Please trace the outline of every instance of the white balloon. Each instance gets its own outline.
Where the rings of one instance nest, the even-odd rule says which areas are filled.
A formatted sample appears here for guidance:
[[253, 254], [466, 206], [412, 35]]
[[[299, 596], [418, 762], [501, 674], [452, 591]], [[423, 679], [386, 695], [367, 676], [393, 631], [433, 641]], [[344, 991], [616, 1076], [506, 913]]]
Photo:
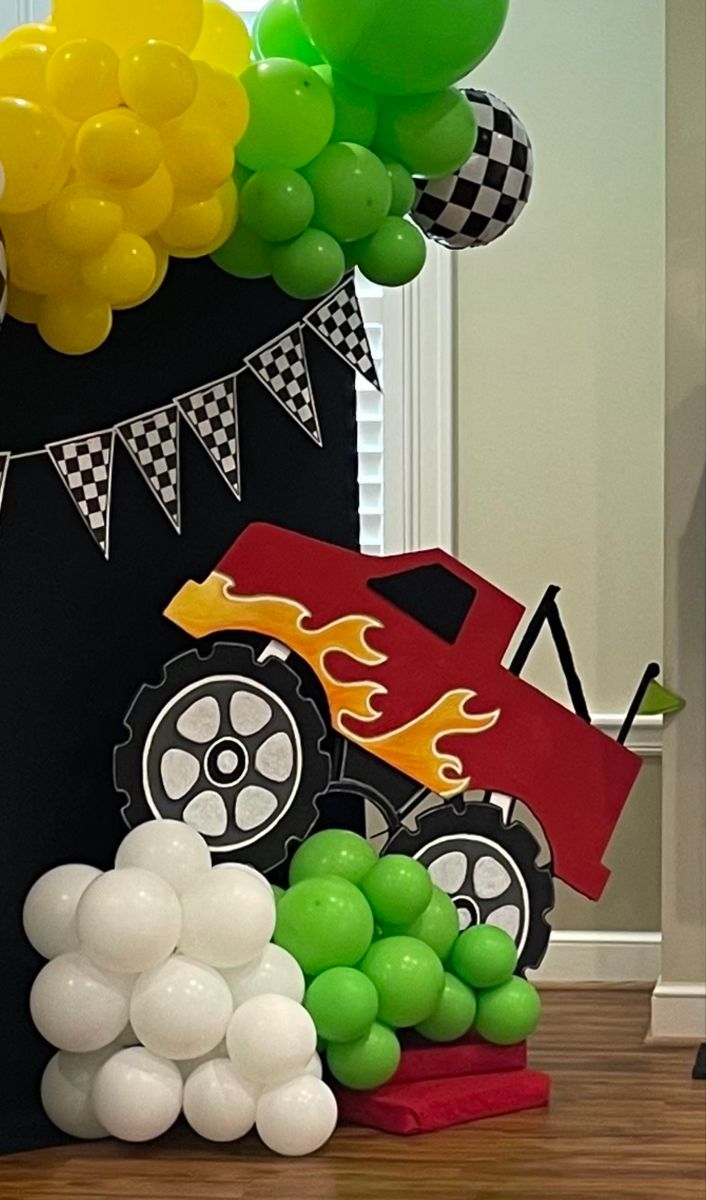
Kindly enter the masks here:
[[258, 1093], [247, 1082], [241, 1079], [228, 1058], [214, 1060], [200, 1066], [190, 1075], [184, 1090], [184, 1116], [195, 1132], [208, 1140], [221, 1143], [232, 1142], [244, 1137], [253, 1127], [255, 1123]]
[[307, 1076], [312, 1076], [320, 1080], [323, 1080], [323, 1064], [319, 1054], [315, 1053], [305, 1069], [304, 1074]]
[[211, 857], [207, 844], [197, 831], [182, 821], [168, 820], [153, 820], [138, 826], [127, 835], [118, 850], [115, 861], [116, 869], [140, 868], [158, 875], [180, 895], [186, 886], [198, 875], [208, 872], [211, 868]]
[[260, 872], [250, 865], [232, 862], [214, 864], [213, 870], [239, 870], [251, 875], [256, 878], [265, 885], [274, 897], [274, 892], [271, 884], [267, 878]]
[[97, 964], [107, 970], [135, 974], [147, 971], [163, 963], [175, 949], [181, 929], [181, 911], [178, 898], [172, 887], [154, 873], [137, 868], [108, 871], [88, 887], [79, 902], [76, 919], [79, 942], [82, 950]]
[[36, 882], [29, 892], [24, 905], [23, 918], [24, 931], [31, 945], [46, 959], [51, 959], [79, 948], [75, 918], [78, 904], [87, 887], [101, 875], [101, 871], [86, 865], [72, 864], [55, 868], [44, 875]]
[[109, 1049], [88, 1054], [73, 1054], [60, 1052], [51, 1059], [44, 1072], [41, 1083], [41, 1101], [46, 1114], [56, 1127], [68, 1135], [83, 1140], [93, 1140], [108, 1137], [108, 1132], [97, 1119], [91, 1096], [91, 1089], [96, 1074], [113, 1052]]
[[204, 964], [176, 955], [163, 965], [140, 976], [135, 985], [130, 1004], [130, 1021], [139, 1041], [153, 1053], [169, 1059], [193, 1059], [209, 1053], [223, 1040], [233, 1011], [233, 1000], [226, 982], [217, 971]]
[[228, 1057], [225, 1039], [223, 1039], [218, 1046], [208, 1053], [192, 1059], [184, 1060], [176, 1060], [175, 1064], [178, 1068], [185, 1083], [189, 1077], [198, 1067], [215, 1059], [224, 1058]]
[[132, 978], [104, 971], [81, 953], [73, 952], [54, 959], [45, 965], [35, 980], [30, 996], [30, 1011], [35, 1025], [45, 1039], [59, 1049], [75, 1053], [88, 1053], [106, 1047], [122, 1033], [128, 1021], [130, 996], [134, 982]]
[[327, 1142], [335, 1130], [338, 1116], [337, 1105], [333, 1092], [324, 1082], [310, 1076], [301, 1076], [272, 1090], [266, 1091], [260, 1098], [257, 1109], [257, 1130], [263, 1142], [274, 1152], [286, 1156], [302, 1156], [314, 1153]]
[[211, 871], [194, 880], [182, 895], [183, 922], [179, 949], [183, 954], [219, 968], [238, 967], [250, 962], [261, 954], [272, 937], [276, 921], [276, 907], [273, 894], [257, 879], [242, 870]]
[[314, 1023], [308, 1012], [299, 1004], [287, 997], [272, 995], [261, 995], [247, 1001], [236, 1010], [228, 1027], [226, 1042], [229, 1056], [239, 1074], [264, 1086], [271, 1087], [303, 1074], [316, 1049], [317, 1036]]
[[181, 1075], [174, 1064], [151, 1053], [141, 1046], [120, 1051], [108, 1060], [98, 1071], [92, 1089], [92, 1097], [96, 1116], [111, 1136], [130, 1142], [145, 1142], [161, 1136], [174, 1124], [180, 1114], [183, 1095], [183, 1085]]
[[290, 953], [277, 945], [269, 944], [260, 957], [251, 963], [239, 968], [224, 969], [222, 973], [231, 991], [235, 1007], [256, 996], [266, 994], [287, 996], [298, 1003], [303, 1001], [306, 989], [305, 978], [299, 965]]

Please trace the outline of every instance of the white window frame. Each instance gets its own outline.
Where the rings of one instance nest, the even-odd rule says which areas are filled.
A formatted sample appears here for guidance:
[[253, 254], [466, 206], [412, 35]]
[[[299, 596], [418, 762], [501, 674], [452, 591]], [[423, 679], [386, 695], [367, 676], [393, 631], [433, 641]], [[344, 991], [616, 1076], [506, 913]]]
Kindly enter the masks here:
[[[380, 482], [380, 550], [388, 554], [436, 546], [453, 552], [455, 544], [454, 511], [455, 499], [454, 338], [454, 271], [452, 254], [430, 242], [428, 262], [420, 277], [402, 290], [386, 290], [376, 305], [376, 320], [382, 321], [384, 372], [382, 408], [382, 478]], [[0, 0], [0, 29], [45, 17], [49, 0]], [[257, 12], [267, 0], [228, 0], [237, 11]]]

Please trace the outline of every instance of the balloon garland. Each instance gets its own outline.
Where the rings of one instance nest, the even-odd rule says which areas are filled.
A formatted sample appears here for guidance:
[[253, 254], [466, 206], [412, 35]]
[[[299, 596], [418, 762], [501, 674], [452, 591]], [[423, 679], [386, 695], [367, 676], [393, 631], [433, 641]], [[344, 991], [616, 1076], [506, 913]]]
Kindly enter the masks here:
[[34, 324], [47, 344], [65, 354], [84, 354], [100, 346], [110, 334], [114, 311], [138, 306], [153, 296], [165, 278], [170, 257], [197, 257], [210, 253], [230, 235], [237, 217], [237, 191], [233, 180], [234, 150], [248, 123], [248, 100], [238, 76], [250, 59], [251, 41], [241, 18], [215, 0], [171, 0], [169, 5], [140, 0], [55, 0], [52, 23], [15, 28], [0, 44], [0, 152], [5, 178], [0, 214], [10, 267], [9, 315]]
[[[502, 102], [453, 86], [488, 55], [504, 28], [510, 0], [330, 0], [269, 0], [256, 19], [253, 45], [243, 21], [221, 0], [55, 0], [50, 20], [18, 27], [0, 43], [0, 156], [5, 178], [0, 214], [9, 260], [9, 314], [36, 326], [47, 344], [65, 354], [85, 354], [97, 348], [109, 337], [115, 311], [142, 305], [161, 287], [171, 257], [211, 256], [220, 268], [241, 279], [271, 278], [295, 299], [316, 299], [329, 293], [354, 266], [378, 286], [404, 286], [422, 272], [429, 238], [456, 247], [484, 245], [507, 230], [524, 208], [531, 184], [531, 145], [522, 126]], [[485, 121], [489, 105], [501, 123], [489, 129]], [[512, 153], [511, 178], [499, 178]]]

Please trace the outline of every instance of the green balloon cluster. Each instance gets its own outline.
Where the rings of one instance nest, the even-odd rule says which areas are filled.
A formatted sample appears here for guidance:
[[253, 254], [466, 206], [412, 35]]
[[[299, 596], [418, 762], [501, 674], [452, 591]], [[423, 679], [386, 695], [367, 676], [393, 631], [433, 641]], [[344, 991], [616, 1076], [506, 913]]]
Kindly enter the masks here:
[[389, 1081], [397, 1071], [402, 1053], [397, 1031], [411, 1028], [432, 1042], [452, 1043], [474, 1029], [489, 1042], [506, 1046], [525, 1040], [535, 1028], [541, 1011], [536, 989], [515, 975], [517, 954], [513, 940], [499, 928], [483, 925], [459, 934], [458, 911], [449, 896], [434, 885], [426, 869], [416, 861], [396, 854], [379, 859], [365, 839], [348, 831], [326, 831], [313, 836], [299, 848], [290, 865], [290, 888], [278, 897], [275, 942], [294, 955], [309, 981], [304, 1002], [314, 1021], [331, 1072], [342, 1085], [359, 1090], [372, 1090]]
[[231, 239], [213, 256], [215, 263], [233, 275], [250, 279], [271, 276], [285, 292], [301, 300], [316, 299], [337, 287], [347, 270], [357, 266], [368, 279], [381, 286], [403, 286], [422, 272], [428, 247], [419, 229], [406, 219], [416, 199], [414, 175], [432, 179], [452, 174], [468, 160], [476, 143], [477, 129], [473, 109], [463, 93], [451, 86], [486, 56], [501, 33], [510, 0], [345, 0], [269, 0], [258, 16], [253, 33], [258, 60], [241, 75], [250, 103], [250, 124], [238, 148], [239, 160], [235, 176], [241, 195], [239, 219]]

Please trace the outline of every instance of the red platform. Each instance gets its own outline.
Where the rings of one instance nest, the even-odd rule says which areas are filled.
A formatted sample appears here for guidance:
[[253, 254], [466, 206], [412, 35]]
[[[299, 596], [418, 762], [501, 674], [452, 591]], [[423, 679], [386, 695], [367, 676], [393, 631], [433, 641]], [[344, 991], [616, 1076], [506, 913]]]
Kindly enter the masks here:
[[391, 1083], [373, 1092], [360, 1092], [338, 1088], [339, 1113], [343, 1121], [405, 1136], [434, 1131], [491, 1117], [546, 1106], [550, 1100], [551, 1082], [547, 1075], [526, 1068], [527, 1045], [505, 1048], [490, 1046], [473, 1036], [451, 1046], [441, 1047], [411, 1040], [404, 1051], [399, 1071]]

